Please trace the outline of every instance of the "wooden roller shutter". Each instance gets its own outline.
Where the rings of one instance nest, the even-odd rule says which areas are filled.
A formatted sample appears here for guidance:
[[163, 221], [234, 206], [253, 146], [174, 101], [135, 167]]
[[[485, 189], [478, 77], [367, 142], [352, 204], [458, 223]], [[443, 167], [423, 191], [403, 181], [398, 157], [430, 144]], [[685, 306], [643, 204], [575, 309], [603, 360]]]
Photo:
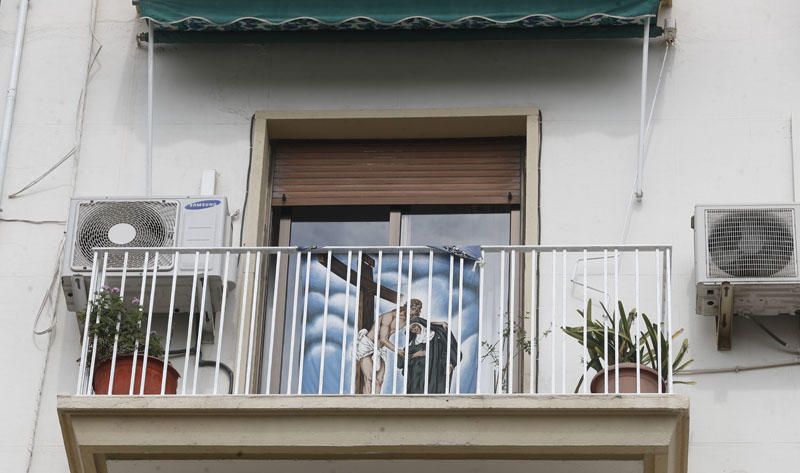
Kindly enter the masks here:
[[488, 139], [375, 141], [278, 141], [272, 143], [274, 167], [272, 205], [281, 206], [346, 205], [493, 204], [519, 204], [521, 197], [521, 165], [525, 141], [517, 138]]

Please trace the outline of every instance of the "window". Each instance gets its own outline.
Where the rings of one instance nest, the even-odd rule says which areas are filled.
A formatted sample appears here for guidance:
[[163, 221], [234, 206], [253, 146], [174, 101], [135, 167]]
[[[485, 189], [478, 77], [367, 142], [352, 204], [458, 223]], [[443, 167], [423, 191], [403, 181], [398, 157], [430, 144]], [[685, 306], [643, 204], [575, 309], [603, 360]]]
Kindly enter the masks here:
[[[277, 246], [317, 247], [328, 246], [364, 247], [403, 246], [463, 247], [510, 243], [519, 217], [521, 143], [515, 139], [475, 140], [371, 141], [363, 142], [285, 142], [276, 144], [273, 195], [278, 223]], [[469, 392], [475, 389], [475, 367], [480, 354], [476, 339], [478, 275], [468, 263], [463, 269], [459, 260], [438, 251], [431, 261], [429, 251], [416, 251], [409, 280], [408, 251], [363, 251], [359, 273], [357, 255], [344, 251], [332, 254], [329, 276], [327, 255], [317, 255], [287, 262], [283, 333], [281, 391], [298, 393], [396, 392], [403, 389], [422, 390], [422, 376], [412, 377], [415, 368], [413, 363], [406, 378], [404, 358], [386, 350], [373, 368], [371, 359], [359, 358], [360, 345], [378, 337], [373, 327], [377, 317], [409, 306], [411, 300], [421, 301], [420, 315], [434, 326], [450, 327], [451, 344], [463, 361], [450, 360], [450, 372], [440, 379], [433, 370], [427, 378], [428, 392]], [[489, 290], [488, 299], [502, 296]], [[349, 293], [347, 289], [348, 268], [351, 274]], [[400, 339], [402, 330], [395, 329], [395, 339]]]

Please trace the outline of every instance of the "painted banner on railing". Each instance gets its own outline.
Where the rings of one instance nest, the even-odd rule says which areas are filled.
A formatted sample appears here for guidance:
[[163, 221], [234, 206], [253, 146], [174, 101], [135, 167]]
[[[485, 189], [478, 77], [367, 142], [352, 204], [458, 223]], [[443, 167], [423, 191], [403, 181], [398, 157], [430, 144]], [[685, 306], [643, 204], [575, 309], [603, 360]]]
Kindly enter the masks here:
[[301, 376], [297, 386], [284, 386], [282, 392], [321, 393], [475, 393], [479, 345], [477, 338], [478, 326], [479, 271], [474, 257], [461, 258], [444, 252], [415, 252], [369, 253], [349, 252], [345, 254], [331, 254], [330, 265], [327, 254], [317, 254], [301, 260], [298, 287], [290, 287], [286, 314], [294, 314], [287, 325], [287, 340], [292, 330], [301, 337], [301, 344], [289, 356], [295, 376], [283, 375], [284, 381]]

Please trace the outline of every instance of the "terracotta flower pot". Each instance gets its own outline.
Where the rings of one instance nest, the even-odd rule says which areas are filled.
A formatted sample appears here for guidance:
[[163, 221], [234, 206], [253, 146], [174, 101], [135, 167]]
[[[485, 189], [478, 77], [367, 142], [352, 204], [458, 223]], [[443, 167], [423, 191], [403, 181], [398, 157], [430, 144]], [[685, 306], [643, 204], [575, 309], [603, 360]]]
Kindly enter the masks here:
[[[591, 381], [590, 386], [590, 392], [597, 394], [602, 394], [606, 392], [605, 385], [605, 371], [608, 371], [608, 393], [616, 393], [616, 373], [619, 372], [619, 393], [629, 394], [633, 393], [637, 393], [637, 367], [636, 363], [622, 363], [618, 365], [612, 365], [606, 370], [602, 370], [595, 375]], [[657, 371], [647, 366], [641, 365], [639, 370], [640, 372], [640, 393], [659, 393], [659, 376]], [[662, 393], [666, 393], [666, 389], [662, 379]]]
[[[119, 395], [128, 395], [130, 391], [131, 374], [133, 370], [133, 355], [123, 355], [116, 358], [114, 378], [112, 389], [112, 394]], [[162, 360], [154, 357], [148, 357], [145, 375], [144, 394], [161, 394], [161, 382], [164, 365]], [[106, 359], [99, 363], [94, 371], [93, 386], [95, 394], [107, 394], [109, 382], [111, 375], [111, 359]], [[172, 366], [168, 364], [164, 394], [176, 394], [179, 374]], [[133, 394], [140, 394], [142, 374], [143, 356], [137, 356], [136, 363], [136, 371], [134, 381]]]

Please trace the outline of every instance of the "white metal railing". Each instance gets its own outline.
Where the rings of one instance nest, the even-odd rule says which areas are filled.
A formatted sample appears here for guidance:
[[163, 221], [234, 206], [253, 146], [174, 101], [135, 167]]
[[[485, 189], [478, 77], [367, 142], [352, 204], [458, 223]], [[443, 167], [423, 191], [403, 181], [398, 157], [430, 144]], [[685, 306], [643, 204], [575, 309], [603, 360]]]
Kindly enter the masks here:
[[[487, 246], [463, 249], [420, 247], [97, 248], [88, 284], [89, 300], [82, 328], [82, 343], [76, 394], [332, 394], [550, 394], [589, 393], [593, 375], [601, 393], [621, 393], [620, 370], [596, 370], [615, 364], [617, 348], [630, 336], [637, 347], [646, 328], [638, 315], [630, 331], [623, 328], [618, 305], [648, 314], [659, 339], [671, 339], [671, 247], [665, 245], [611, 246]], [[642, 392], [642, 362], [656, 363], [659, 393], [672, 393], [671, 344], [654, 343], [651, 351], [635, 349], [635, 391]], [[121, 298], [133, 320], [103, 306], [103, 294]], [[586, 347], [590, 336], [594, 336], [595, 367]], [[578, 311], [593, 310], [593, 327]], [[103, 321], [111, 314], [117, 321], [103, 330]], [[129, 336], [140, 325], [142, 338]], [[569, 337], [568, 328], [584, 337]], [[128, 367], [120, 376], [123, 356]], [[129, 266], [135, 255], [140, 267]], [[181, 376], [175, 385], [173, 370]]]

